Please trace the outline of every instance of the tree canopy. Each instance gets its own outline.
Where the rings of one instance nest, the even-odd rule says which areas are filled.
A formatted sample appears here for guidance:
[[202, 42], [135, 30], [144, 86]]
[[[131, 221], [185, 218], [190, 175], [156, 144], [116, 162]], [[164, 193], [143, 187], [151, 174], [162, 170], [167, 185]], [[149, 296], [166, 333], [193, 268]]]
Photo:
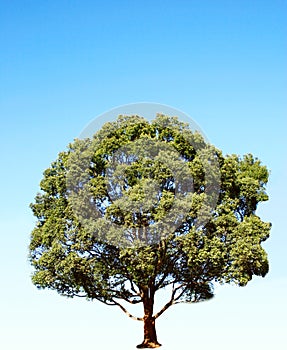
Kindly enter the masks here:
[[[65, 296], [72, 297], [77, 296], [120, 307], [128, 316], [144, 322], [144, 341], [138, 347], [159, 347], [154, 322], [172, 305], [184, 302], [199, 302], [213, 297], [214, 283], [233, 283], [244, 287], [255, 275], [264, 277], [268, 271], [268, 257], [261, 245], [269, 236], [271, 224], [263, 222], [256, 214], [257, 204], [268, 199], [265, 187], [268, 180], [269, 171], [258, 159], [249, 154], [242, 157], [235, 155], [224, 156], [221, 151], [206, 142], [199, 133], [191, 131], [188, 125], [179, 121], [176, 117], [158, 115], [152, 122], [138, 116], [119, 116], [117, 120], [106, 124], [90, 139], [76, 139], [45, 171], [40, 185], [41, 189], [31, 207], [38, 221], [31, 235], [30, 250], [30, 260], [34, 268], [32, 281], [39, 288], [50, 288]], [[171, 293], [162, 309], [154, 311], [154, 300], [156, 291], [168, 287]], [[143, 316], [134, 316], [127, 310], [126, 303], [133, 304], [143, 303]]]

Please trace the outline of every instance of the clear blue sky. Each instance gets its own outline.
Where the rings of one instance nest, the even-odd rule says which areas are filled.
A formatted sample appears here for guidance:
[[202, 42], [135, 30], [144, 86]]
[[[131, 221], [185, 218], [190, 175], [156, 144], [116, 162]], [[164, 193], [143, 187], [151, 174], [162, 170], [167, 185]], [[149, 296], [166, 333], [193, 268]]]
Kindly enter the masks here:
[[142, 324], [128, 319], [121, 311], [86, 301], [68, 300], [51, 291], [37, 291], [30, 281], [31, 269], [27, 260], [29, 236], [35, 221], [28, 206], [38, 190], [42, 173], [58, 155], [82, 130], [96, 116], [118, 105], [142, 101], [162, 103], [183, 110], [198, 123], [211, 142], [226, 153], [252, 153], [272, 170], [268, 190], [271, 200], [260, 206], [258, 213], [264, 220], [273, 222], [271, 237], [264, 245], [269, 254], [271, 269], [269, 275], [262, 279], [254, 279], [246, 288], [226, 287], [219, 290], [214, 300], [204, 304], [176, 306], [158, 320], [158, 336], [163, 345], [162, 349], [220, 349], [225, 350], [282, 348], [287, 340], [286, 330], [287, 295], [286, 233], [287, 115], [287, 4], [284, 0], [196, 1], [87, 1], [66, 0], [54, 1], [2, 0], [0, 4], [0, 88], [1, 144], [1, 233], [0, 242], [1, 290], [0, 347], [9, 350], [19, 349], [30, 350], [94, 348], [127, 350], [132, 349], [142, 340]]

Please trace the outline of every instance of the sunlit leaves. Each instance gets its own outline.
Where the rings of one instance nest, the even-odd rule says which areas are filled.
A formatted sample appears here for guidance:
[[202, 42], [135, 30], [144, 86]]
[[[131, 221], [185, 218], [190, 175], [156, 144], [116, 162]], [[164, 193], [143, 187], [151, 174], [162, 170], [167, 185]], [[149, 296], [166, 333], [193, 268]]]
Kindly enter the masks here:
[[[264, 276], [268, 271], [268, 258], [260, 244], [269, 237], [270, 224], [262, 221], [255, 214], [258, 203], [268, 199], [265, 189], [269, 173], [266, 167], [250, 154], [241, 158], [237, 155], [223, 156], [221, 151], [206, 143], [200, 134], [191, 132], [186, 124], [179, 122], [176, 118], [160, 115], [150, 123], [141, 117], [120, 116], [117, 121], [105, 124], [95, 135], [93, 139], [75, 140], [44, 173], [40, 191], [31, 207], [37, 219], [36, 226], [31, 235], [30, 258], [34, 268], [33, 283], [40, 288], [51, 288], [64, 295], [71, 296], [79, 295], [109, 303], [116, 297], [129, 301], [139, 297], [139, 291], [148, 285], [156, 290], [171, 285], [179, 286], [181, 293], [178, 302], [194, 302], [211, 298], [213, 294], [212, 285], [214, 281], [244, 285], [255, 275]], [[219, 167], [213, 166], [217, 162]]]

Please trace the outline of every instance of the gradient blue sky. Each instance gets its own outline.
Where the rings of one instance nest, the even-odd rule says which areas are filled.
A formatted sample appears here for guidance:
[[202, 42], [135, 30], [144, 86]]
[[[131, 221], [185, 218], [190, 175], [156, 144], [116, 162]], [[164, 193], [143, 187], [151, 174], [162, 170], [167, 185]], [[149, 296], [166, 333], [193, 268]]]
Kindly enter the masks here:
[[263, 279], [255, 278], [246, 288], [230, 287], [219, 288], [215, 299], [204, 304], [175, 306], [158, 320], [158, 337], [164, 349], [258, 349], [282, 348], [287, 341], [286, 326], [287, 303], [284, 297], [287, 293], [286, 252], [287, 240], [286, 229], [287, 117], [287, 2], [282, 0], [200, 1], [108, 1], [68, 0], [53, 1], [2, 0], [0, 4], [0, 66], [1, 166], [0, 178], [2, 199], [0, 203], [1, 223], [0, 249], [1, 285], [0, 348], [8, 350], [13, 349], [33, 350], [93, 348], [126, 350], [133, 349], [142, 339], [142, 324], [128, 319], [121, 311], [100, 304], [62, 298], [52, 291], [38, 291], [30, 282], [31, 269], [27, 260], [29, 237], [35, 221], [28, 207], [38, 190], [43, 171], [92, 119], [111, 108], [128, 103], [147, 101], [166, 104], [182, 110], [198, 123], [211, 142], [226, 153], [252, 153], [272, 170], [268, 190], [270, 200], [259, 207], [258, 213], [264, 220], [273, 222], [271, 237], [264, 245], [270, 257], [270, 273]]

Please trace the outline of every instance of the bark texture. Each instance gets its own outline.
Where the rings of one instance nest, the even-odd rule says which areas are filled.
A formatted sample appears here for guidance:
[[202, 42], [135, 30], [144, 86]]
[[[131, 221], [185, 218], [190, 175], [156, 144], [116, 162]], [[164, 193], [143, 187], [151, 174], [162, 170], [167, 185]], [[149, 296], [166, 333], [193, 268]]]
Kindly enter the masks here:
[[137, 348], [157, 348], [161, 346], [162, 345], [158, 342], [157, 337], [155, 325], [155, 317], [153, 317], [154, 295], [154, 291], [150, 288], [146, 288], [148, 289], [144, 289], [143, 294], [144, 316], [144, 339], [142, 343], [137, 346]]

